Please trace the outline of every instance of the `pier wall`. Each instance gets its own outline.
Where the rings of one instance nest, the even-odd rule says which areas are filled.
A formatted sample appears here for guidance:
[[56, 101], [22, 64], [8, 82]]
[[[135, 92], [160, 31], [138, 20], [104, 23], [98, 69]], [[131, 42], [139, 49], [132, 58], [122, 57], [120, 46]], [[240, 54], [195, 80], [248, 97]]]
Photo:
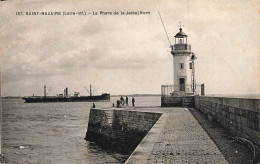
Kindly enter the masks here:
[[233, 98], [213, 97], [199, 96], [195, 96], [195, 108], [206, 114], [208, 118], [213, 120], [229, 130], [234, 134], [238, 136], [246, 139], [254, 143], [258, 148], [258, 154], [260, 154], [259, 150], [260, 146], [260, 105], [260, 100], [258, 99]]
[[161, 99], [161, 106], [164, 107], [194, 107], [194, 96], [162, 96]]
[[86, 133], [86, 140], [92, 141], [106, 150], [130, 155], [132, 151], [136, 148], [141, 141], [153, 126], [160, 117], [162, 113], [155, 113], [124, 110], [110, 109], [106, 110], [102, 109], [91, 109], [89, 117], [88, 129]]

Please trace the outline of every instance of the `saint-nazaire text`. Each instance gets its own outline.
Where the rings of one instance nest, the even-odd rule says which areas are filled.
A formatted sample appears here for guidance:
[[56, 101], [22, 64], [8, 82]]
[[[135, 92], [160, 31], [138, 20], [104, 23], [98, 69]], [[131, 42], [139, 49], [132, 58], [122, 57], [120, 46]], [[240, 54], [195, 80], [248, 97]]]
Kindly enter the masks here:
[[17, 11], [15, 14], [18, 16], [74, 16], [79, 15], [77, 16], [95, 15], [127, 15], [149, 15], [152, 13], [149, 11]]

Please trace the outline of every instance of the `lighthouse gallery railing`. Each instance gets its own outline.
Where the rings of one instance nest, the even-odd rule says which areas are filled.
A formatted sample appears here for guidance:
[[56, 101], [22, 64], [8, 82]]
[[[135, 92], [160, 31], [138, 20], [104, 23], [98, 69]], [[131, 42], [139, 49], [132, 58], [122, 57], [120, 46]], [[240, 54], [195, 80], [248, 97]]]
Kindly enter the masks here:
[[188, 94], [199, 95], [203, 94], [200, 92], [202, 91], [201, 88], [201, 84], [197, 84], [193, 86], [191, 85], [161, 85], [161, 95], [164, 96], [169, 96], [173, 95], [174, 91], [183, 92], [187, 93]]

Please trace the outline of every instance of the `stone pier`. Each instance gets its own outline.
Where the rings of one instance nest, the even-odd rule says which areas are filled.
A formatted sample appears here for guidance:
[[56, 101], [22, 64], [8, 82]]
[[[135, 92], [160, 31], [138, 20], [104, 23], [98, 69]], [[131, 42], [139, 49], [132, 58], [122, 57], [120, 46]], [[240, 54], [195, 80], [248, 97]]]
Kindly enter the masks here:
[[131, 155], [126, 162], [130, 164], [135, 163], [228, 163], [218, 148], [198, 122], [193, 116], [187, 108], [179, 108], [159, 108], [164, 113], [161, 117], [134, 151]]
[[[115, 151], [129, 154], [129, 158], [124, 162], [129, 164], [142, 163], [253, 163], [254, 158], [249, 148], [245, 145], [234, 140], [230, 133], [223, 128], [217, 126], [195, 108], [167, 107], [139, 107], [134, 108], [124, 108], [118, 109], [114, 108], [108, 109], [92, 109], [90, 115], [89, 127], [86, 136], [88, 138], [94, 135], [95, 141], [100, 142], [99, 135], [102, 139], [102, 145], [113, 144], [115, 148], [117, 145], [123, 145], [123, 148], [130, 148], [123, 152], [122, 147], [119, 149], [114, 149]], [[109, 126], [113, 129], [112, 126], [117, 127], [109, 132]], [[104, 139], [104, 133], [106, 131], [106, 136], [108, 140]], [[108, 127], [100, 126], [100, 124], [108, 126]], [[140, 131], [146, 132], [140, 135]], [[118, 144], [114, 141], [120, 142]]]

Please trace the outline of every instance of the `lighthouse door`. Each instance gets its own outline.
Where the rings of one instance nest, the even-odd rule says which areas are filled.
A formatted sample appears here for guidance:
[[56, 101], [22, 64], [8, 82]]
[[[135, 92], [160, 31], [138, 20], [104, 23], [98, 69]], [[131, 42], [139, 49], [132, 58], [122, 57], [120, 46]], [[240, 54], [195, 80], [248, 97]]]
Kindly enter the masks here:
[[185, 78], [179, 78], [180, 90], [181, 91], [185, 91]]

